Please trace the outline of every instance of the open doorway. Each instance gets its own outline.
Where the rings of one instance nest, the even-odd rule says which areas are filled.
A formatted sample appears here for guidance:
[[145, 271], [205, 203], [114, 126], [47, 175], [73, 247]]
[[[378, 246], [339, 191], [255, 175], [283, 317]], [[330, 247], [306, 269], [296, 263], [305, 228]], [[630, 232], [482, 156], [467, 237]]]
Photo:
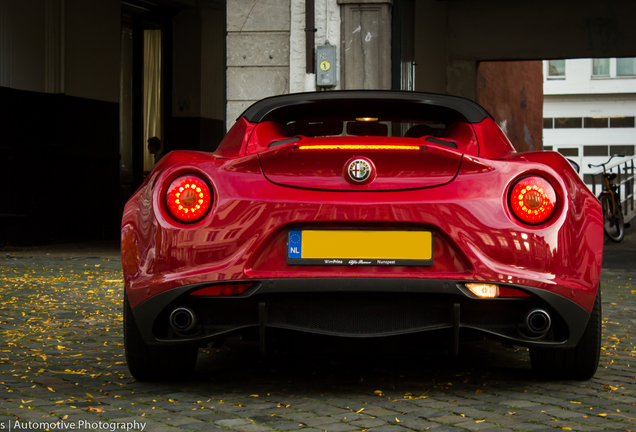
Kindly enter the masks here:
[[144, 41], [143, 104], [144, 137], [143, 142], [143, 169], [144, 173], [150, 172], [163, 153], [161, 146], [157, 152], [153, 154], [146, 143], [152, 138], [157, 138], [161, 142], [163, 135], [163, 112], [162, 81], [162, 33], [161, 29], [144, 29], [143, 35]]
[[[151, 171], [155, 163], [163, 154], [165, 90], [165, 30], [163, 25], [149, 20], [149, 16], [141, 16], [135, 11], [125, 10], [122, 16], [121, 39], [120, 123], [120, 185], [122, 206], [143, 181], [144, 177]], [[155, 137], [161, 142], [159, 153], [152, 154], [148, 147], [148, 140]]]

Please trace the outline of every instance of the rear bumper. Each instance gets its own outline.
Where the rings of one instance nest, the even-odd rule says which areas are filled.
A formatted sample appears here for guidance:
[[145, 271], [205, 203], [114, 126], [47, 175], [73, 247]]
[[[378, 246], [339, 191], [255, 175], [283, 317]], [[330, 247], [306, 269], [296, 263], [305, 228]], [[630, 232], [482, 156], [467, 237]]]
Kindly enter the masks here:
[[[188, 285], [164, 291], [144, 301], [132, 310], [143, 339], [150, 344], [173, 345], [188, 343], [202, 344], [242, 333], [257, 334], [263, 340], [266, 329], [285, 329], [317, 334], [355, 338], [383, 337], [447, 329], [450, 339], [457, 343], [462, 329], [471, 329], [491, 338], [518, 345], [536, 347], [572, 347], [577, 344], [589, 320], [590, 313], [576, 303], [558, 294], [537, 288], [510, 284], [498, 284], [526, 291], [531, 297], [484, 299], [476, 298], [464, 286], [464, 280], [373, 278], [328, 278], [298, 279], [276, 279], [249, 280], [253, 285], [240, 296], [190, 296], [191, 291], [215, 285], [210, 283]], [[550, 330], [538, 337], [524, 326], [524, 316], [532, 309], [546, 310], [551, 319]], [[175, 331], [169, 324], [170, 313], [177, 307], [189, 308], [196, 316], [196, 325], [186, 332]]]

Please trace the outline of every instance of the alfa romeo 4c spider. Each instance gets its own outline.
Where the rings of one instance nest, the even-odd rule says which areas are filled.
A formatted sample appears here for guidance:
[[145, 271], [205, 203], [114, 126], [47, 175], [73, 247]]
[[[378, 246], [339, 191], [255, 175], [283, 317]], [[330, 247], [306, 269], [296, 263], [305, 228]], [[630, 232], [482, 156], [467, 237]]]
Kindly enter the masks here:
[[424, 339], [428, 332], [443, 336], [454, 353], [467, 333], [529, 348], [532, 368], [542, 375], [586, 380], [595, 374], [599, 359], [601, 332], [601, 293], [599, 287], [603, 242], [601, 206], [566, 159], [556, 152], [517, 152], [486, 110], [470, 100], [444, 95], [411, 92], [335, 91], [276, 96], [256, 102], [239, 117], [215, 152], [175, 151], [166, 154], [127, 203], [123, 216], [121, 244], [125, 284], [124, 319], [126, 360], [133, 376], [144, 381], [193, 372], [199, 347], [239, 337], [267, 347], [272, 334], [302, 332], [337, 338], [383, 338], [409, 334]]

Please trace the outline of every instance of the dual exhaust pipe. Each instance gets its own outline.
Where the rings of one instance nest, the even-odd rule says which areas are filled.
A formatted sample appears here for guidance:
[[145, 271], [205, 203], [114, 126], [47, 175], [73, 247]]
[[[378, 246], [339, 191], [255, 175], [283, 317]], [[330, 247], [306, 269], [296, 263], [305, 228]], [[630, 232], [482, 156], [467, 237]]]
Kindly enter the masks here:
[[[551, 326], [551, 318], [549, 313], [545, 309], [536, 308], [528, 311], [524, 317], [523, 322], [524, 327], [529, 336], [536, 337], [542, 337], [548, 332]], [[169, 323], [172, 329], [179, 333], [186, 333], [194, 329], [197, 323], [197, 318], [195, 313], [189, 307], [176, 307], [171, 313], [169, 319]]]
[[177, 307], [172, 311], [170, 315], [169, 320], [170, 325], [173, 330], [179, 333], [186, 333], [194, 329], [195, 325], [196, 327], [197, 319], [196, 315], [189, 307]]

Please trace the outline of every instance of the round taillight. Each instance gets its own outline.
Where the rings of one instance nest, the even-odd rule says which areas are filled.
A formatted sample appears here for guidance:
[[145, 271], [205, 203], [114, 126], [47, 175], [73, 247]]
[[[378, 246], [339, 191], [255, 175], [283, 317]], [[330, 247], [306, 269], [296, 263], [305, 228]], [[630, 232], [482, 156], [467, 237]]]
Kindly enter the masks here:
[[521, 221], [532, 224], [540, 223], [545, 221], [551, 216], [555, 209], [556, 203], [556, 194], [554, 189], [548, 181], [538, 176], [522, 177], [514, 186], [510, 198], [510, 204], [513, 212]]
[[212, 205], [212, 198], [210, 189], [206, 183], [198, 177], [189, 175], [180, 177], [173, 181], [168, 189], [167, 196], [167, 206], [173, 217], [182, 222], [193, 222], [198, 220], [204, 216]]

